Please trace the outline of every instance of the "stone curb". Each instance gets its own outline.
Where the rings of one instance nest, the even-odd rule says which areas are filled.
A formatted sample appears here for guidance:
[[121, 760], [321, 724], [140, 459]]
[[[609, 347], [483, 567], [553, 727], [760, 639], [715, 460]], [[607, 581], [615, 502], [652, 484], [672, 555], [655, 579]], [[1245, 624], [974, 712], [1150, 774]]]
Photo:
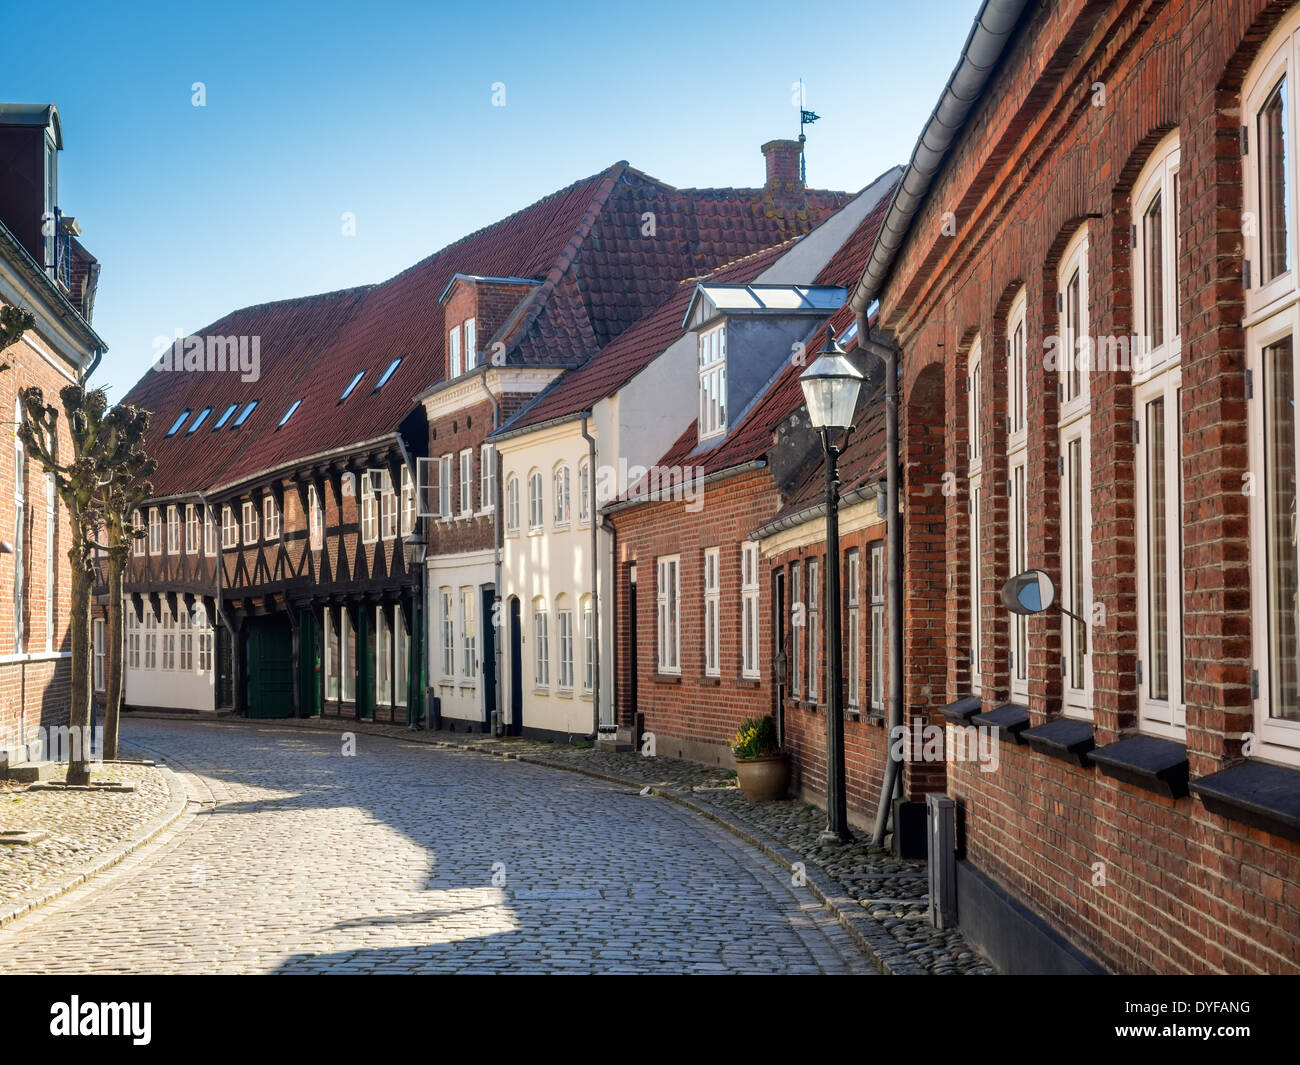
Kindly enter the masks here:
[[[278, 723], [276, 719], [257, 719], [258, 727], [271, 726], [293, 731], [305, 728], [322, 732], [352, 731], [395, 740], [406, 740], [437, 748], [485, 755], [572, 773], [639, 791], [648, 786], [651, 794], [671, 801], [716, 824], [786, 869], [793, 870], [798, 862], [804, 866], [807, 887], [885, 975], [929, 975], [926, 969], [911, 959], [898, 941], [865, 913], [836, 880], [771, 836], [721, 811], [702, 804], [677, 789], [642, 782], [531, 755], [479, 745], [436, 739], [426, 732], [395, 736], [383, 730], [399, 726], [379, 726], [363, 721], [348, 721], [346, 729], [301, 718], [290, 724]], [[154, 719], [177, 720], [173, 715], [138, 713], [131, 716]], [[244, 719], [224, 718], [216, 720], [244, 725]]]
[[157, 765], [165, 775], [170, 797], [168, 804], [160, 815], [137, 830], [134, 834], [80, 866], [47, 883], [22, 893], [12, 900], [0, 905], [0, 928], [67, 893], [115, 865], [155, 838], [179, 819], [188, 805], [188, 796], [185, 787], [167, 766]]

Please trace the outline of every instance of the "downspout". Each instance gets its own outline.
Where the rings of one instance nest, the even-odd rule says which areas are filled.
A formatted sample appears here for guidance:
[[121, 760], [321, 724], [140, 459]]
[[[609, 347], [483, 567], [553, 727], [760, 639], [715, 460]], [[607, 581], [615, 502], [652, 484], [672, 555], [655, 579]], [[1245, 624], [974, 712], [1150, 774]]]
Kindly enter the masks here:
[[[426, 518], [420, 514], [418, 469], [399, 431], [396, 435], [397, 444], [417, 496], [415, 521], [417, 530], [424, 539], [426, 550], [425, 560], [420, 563], [415, 585], [412, 590], [412, 601], [411, 631], [408, 635], [408, 641], [419, 641], [420, 693], [419, 701], [414, 698], [413, 685], [408, 663], [407, 706], [408, 729], [417, 730], [420, 726], [422, 707], [424, 720], [429, 721], [431, 707], [423, 706], [427, 696], [425, 680], [427, 649], [427, 599], [425, 575], [427, 571], [427, 554], [428, 540], [423, 535], [426, 531]], [[413, 601], [418, 595], [418, 602]]]
[[581, 434], [588, 444], [589, 478], [589, 490], [592, 497], [588, 502], [591, 526], [592, 582], [593, 672], [593, 730], [588, 739], [595, 743], [599, 736], [601, 684], [601, 672], [600, 668], [601, 652], [598, 587], [599, 570], [598, 539], [599, 524], [597, 520], [594, 502], [596, 475], [596, 440], [589, 432], [590, 411], [583, 411]]
[[[493, 507], [494, 605], [498, 608], [492, 621], [497, 630], [494, 640], [495, 673], [494, 698], [495, 706], [489, 710], [489, 726], [495, 723], [504, 729], [503, 689], [504, 685], [503, 658], [504, 652], [502, 635], [505, 625], [496, 626], [495, 621], [502, 615], [501, 602], [503, 550], [503, 528], [501, 519], [502, 503], [502, 466], [499, 451], [494, 444], [493, 449], [495, 499]], [[493, 433], [499, 428], [501, 408], [499, 399], [488, 386], [485, 372], [479, 379], [493, 406]]]
[[[889, 738], [895, 736], [903, 723], [902, 556], [900, 511], [898, 386], [899, 348], [891, 337], [883, 336], [879, 347], [884, 348], [886, 388], [887, 605], [889, 656]], [[895, 756], [896, 743], [887, 744], [890, 755], [880, 796], [872, 842], [875, 847], [883, 847], [893, 799], [902, 787], [902, 759]], [[866, 338], [871, 336], [865, 313], [858, 313], [859, 337]]]

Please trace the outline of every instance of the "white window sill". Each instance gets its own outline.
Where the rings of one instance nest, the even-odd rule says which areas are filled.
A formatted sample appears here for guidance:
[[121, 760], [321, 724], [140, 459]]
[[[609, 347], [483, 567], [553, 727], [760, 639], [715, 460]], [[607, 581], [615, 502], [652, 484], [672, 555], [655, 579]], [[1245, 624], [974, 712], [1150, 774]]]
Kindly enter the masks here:
[[54, 660], [71, 657], [71, 652], [50, 651], [42, 652], [22, 652], [0, 655], [0, 664], [5, 664]]
[[556, 692], [557, 697], [561, 698], [570, 699], [574, 698], [574, 691], [570, 688], [558, 688]]
[[571, 527], [570, 522], [556, 522], [553, 527], [553, 530], [557, 532], [565, 531], [569, 531]]
[[490, 506], [476, 511], [474, 517], [484, 517], [493, 515], [495, 511], [494, 507]]
[[534, 685], [533, 694], [540, 696], [549, 696], [551, 693], [549, 688]]
[[580, 697], [584, 701], [591, 702], [593, 698], [593, 693], [589, 690], [584, 690]]
[[530, 537], [539, 537], [544, 535], [545, 530], [539, 526], [535, 528], [530, 528], [528, 535]]

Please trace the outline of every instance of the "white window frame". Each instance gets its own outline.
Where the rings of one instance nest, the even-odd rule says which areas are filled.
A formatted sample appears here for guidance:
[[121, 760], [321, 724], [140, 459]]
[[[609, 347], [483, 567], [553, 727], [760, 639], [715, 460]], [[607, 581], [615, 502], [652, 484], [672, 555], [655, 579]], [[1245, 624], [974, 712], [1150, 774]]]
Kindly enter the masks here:
[[[388, 618], [388, 610], [383, 604], [375, 606], [375, 701], [377, 707], [391, 707], [393, 703], [393, 630]], [[400, 607], [395, 608], [400, 612]]]
[[181, 602], [178, 606], [177, 622], [178, 630], [178, 655], [177, 668], [183, 672], [194, 672], [194, 659], [193, 632], [189, 612]]
[[181, 533], [180, 512], [178, 506], [169, 503], [166, 510], [166, 541], [167, 553], [169, 557], [174, 557], [180, 554], [181, 540]]
[[95, 692], [102, 692], [106, 690], [106, 653], [105, 618], [94, 618], [92, 633], [93, 655], [93, 683]]
[[161, 555], [163, 539], [162, 522], [162, 516], [158, 507], [150, 507], [149, 512], [149, 554], [154, 557]]
[[391, 476], [384, 479], [389, 482], [389, 486], [380, 494], [380, 535], [383, 540], [394, 540], [398, 534], [399, 517], [398, 510], [398, 494], [391, 489]]
[[558, 656], [557, 661], [557, 689], [562, 692], [571, 693], [574, 687], [574, 619], [572, 610], [557, 607]]
[[554, 524], [556, 528], [568, 528], [571, 523], [571, 481], [569, 465], [562, 463], [553, 468], [553, 490]]
[[263, 497], [263, 538], [268, 542], [278, 540], [280, 535], [280, 511], [273, 492], [269, 491]]
[[127, 661], [129, 669], [137, 670], [141, 669], [141, 644], [139, 627], [139, 621], [133, 609], [128, 605], [125, 610], [126, 618], [127, 642]]
[[543, 476], [540, 470], [534, 468], [529, 475], [529, 533], [540, 532], [544, 524]]
[[657, 649], [657, 669], [660, 674], [681, 675], [680, 652], [680, 555], [660, 556], [656, 561]]
[[[1061, 614], [1063, 714], [1091, 722], [1093, 689], [1092, 658], [1089, 634], [1093, 588], [1092, 559], [1090, 397], [1090, 340], [1088, 262], [1089, 242], [1086, 224], [1067, 243], [1057, 275], [1057, 286], [1062, 295], [1060, 318], [1059, 343], [1062, 357], [1075, 359], [1078, 373], [1071, 377], [1071, 365], [1063, 360], [1060, 369], [1061, 382], [1058, 418], [1061, 541], [1061, 605], [1083, 621]], [[1077, 309], [1069, 289], [1077, 281]], [[1072, 452], [1079, 456], [1077, 472], [1072, 461]]]
[[803, 566], [798, 560], [790, 565], [791, 658], [789, 674], [790, 682], [790, 695], [796, 700], [801, 699], [803, 692], [803, 671], [804, 657], [803, 648], [805, 611], [806, 605], [803, 599]]
[[473, 510], [473, 449], [464, 449], [459, 452], [459, 516], [463, 518], [471, 516]]
[[461, 375], [461, 335], [460, 326], [458, 325], [448, 331], [448, 380], [452, 379]]
[[416, 500], [415, 485], [409, 466], [402, 464], [400, 478], [400, 533], [403, 538], [410, 536], [414, 531], [416, 519]]
[[206, 607], [201, 604], [196, 604], [194, 620], [194, 626], [196, 630], [198, 647], [197, 670], [201, 674], [211, 672], [213, 664], [213, 628], [208, 624]]
[[372, 471], [363, 469], [360, 476], [361, 522], [362, 544], [373, 544], [378, 542], [378, 509]]
[[759, 573], [759, 545], [754, 542], [746, 542], [741, 545], [741, 676], [746, 679], [758, 679], [760, 675], [758, 650], [759, 640], [759, 610], [760, 596]]
[[[133, 538], [133, 555], [136, 557], [143, 557], [146, 552], [146, 542], [144, 537], [137, 536]], [[131, 520], [132, 526], [136, 529], [144, 529], [144, 522], [142, 512], [138, 509], [132, 510]]]
[[439, 517], [444, 520], [449, 520], [454, 516], [453, 507], [453, 456], [450, 452], [439, 457]]
[[356, 694], [356, 670], [355, 666], [356, 650], [355, 630], [351, 618], [350, 610], [345, 606], [340, 609], [340, 701], [346, 703], [355, 702]]
[[170, 609], [164, 607], [161, 620], [162, 638], [162, 646], [161, 669], [165, 671], [174, 671], [176, 667], [176, 621]]
[[698, 438], [701, 442], [723, 436], [727, 430], [727, 391], [726, 387], [727, 341], [726, 322], [698, 333], [698, 367], [699, 381]]
[[477, 611], [476, 607], [477, 587], [465, 586], [459, 589], [458, 620], [461, 634], [460, 659], [460, 674], [462, 681], [471, 683], [477, 680], [479, 669], [477, 650]]
[[[1181, 325], [1178, 313], [1178, 260], [1177, 207], [1180, 154], [1179, 137], [1176, 131], [1166, 136], [1156, 147], [1134, 185], [1131, 216], [1138, 237], [1133, 243], [1133, 272], [1132, 276], [1133, 318], [1136, 334], [1133, 357], [1133, 376], [1135, 385], [1156, 376], [1170, 367], [1179, 365], [1181, 358]], [[1152, 343], [1146, 328], [1148, 268], [1155, 258], [1147, 243], [1144, 222], [1148, 210], [1157, 195], [1161, 197], [1161, 253], [1163, 338], [1159, 345]]]
[[877, 540], [870, 545], [869, 557], [871, 646], [870, 678], [870, 704], [873, 712], [883, 713], [885, 693], [885, 590], [886, 586], [885, 565], [885, 544]]
[[490, 513], [494, 511], [496, 503], [496, 465], [495, 446], [489, 443], [485, 443], [480, 446], [480, 513]]
[[[1028, 503], [1027, 499], [1028, 453], [1027, 415], [1029, 367], [1026, 318], [1027, 298], [1026, 290], [1023, 286], [1015, 295], [1008, 313], [1006, 332], [1007, 358], [1007, 423], [1009, 576], [1028, 569]], [[1010, 698], [1022, 701], [1028, 700], [1028, 655], [1029, 645], [1027, 619], [1019, 614], [1010, 617], [1009, 649]]]
[[592, 489], [591, 466], [589, 459], [584, 459], [579, 463], [578, 484], [578, 516], [579, 524], [584, 526], [589, 525], [592, 519]]
[[200, 550], [201, 529], [197, 504], [186, 504], [185, 519], [185, 554], [190, 555], [198, 554]]
[[340, 701], [340, 667], [341, 647], [337, 653], [334, 648], [334, 642], [336, 638], [336, 626], [334, 620], [334, 608], [326, 606], [324, 610], [323, 641], [324, 687], [324, 700], [329, 701]]
[[807, 563], [807, 575], [808, 597], [806, 614], [808, 631], [808, 672], [806, 689], [808, 702], [819, 703], [820, 687], [819, 663], [821, 630], [820, 625], [820, 591], [821, 567], [819, 558], [808, 558]]
[[323, 545], [323, 532], [324, 528], [323, 509], [321, 505], [320, 494], [314, 484], [308, 486], [309, 536], [309, 545], [312, 550], [320, 550]]
[[512, 474], [506, 480], [506, 536], [518, 536], [520, 531], [519, 522], [519, 494], [520, 496], [518, 475]]
[[242, 504], [243, 518], [243, 542], [247, 545], [254, 545], [259, 541], [257, 508], [253, 502], [246, 500]]
[[45, 650], [51, 653], [54, 649], [54, 637], [57, 596], [57, 541], [58, 501], [55, 473], [47, 472], [45, 476], [46, 501], [45, 516], [46, 539], [45, 596]]
[[983, 497], [983, 422], [982, 415], [983, 385], [982, 340], [978, 336], [973, 339], [967, 358], [968, 478], [968, 539], [970, 554], [968, 601], [970, 620], [970, 690], [973, 695], [982, 694], [983, 636], [981, 600], [982, 590], [982, 532], [980, 526]]
[[534, 664], [534, 688], [539, 689], [549, 689], [550, 681], [549, 642], [549, 620], [544, 604], [535, 600], [533, 610]]
[[845, 589], [847, 624], [846, 663], [845, 675], [846, 685], [846, 704], [851, 709], [858, 709], [861, 701], [860, 682], [861, 616], [860, 597], [861, 570], [860, 551], [855, 548], [845, 552]]
[[591, 597], [587, 596], [581, 601], [582, 615], [584, 655], [584, 672], [583, 691], [589, 695], [593, 692], [594, 684], [595, 640], [594, 610]]
[[1028, 365], [1027, 324], [1026, 316], [1027, 302], [1026, 288], [1022, 287], [1014, 297], [1007, 318], [1006, 336], [1007, 360], [1007, 452], [1023, 450], [1027, 444]]
[[453, 588], [443, 586], [440, 590], [440, 608], [439, 612], [440, 632], [440, 679], [444, 682], [449, 682], [455, 678], [455, 604]]
[[470, 316], [463, 324], [463, 347], [465, 372], [468, 372], [476, 367], [477, 363], [476, 352], [477, 339], [476, 332], [476, 319]]
[[702, 562], [703, 577], [704, 647], [704, 675], [710, 677], [720, 677], [720, 610], [721, 606], [720, 587], [720, 548], [712, 547], [704, 550]]
[[14, 538], [12, 555], [14, 570], [13, 605], [14, 635], [14, 653], [23, 653], [25, 637], [23, 620], [27, 593], [25, 565], [26, 501], [26, 485], [27, 469], [25, 449], [17, 428], [24, 423], [24, 415], [21, 400], [15, 399], [14, 446], [14, 505], [13, 518]]
[[222, 506], [222, 548], [228, 549], [237, 547], [239, 542], [239, 527], [235, 519], [234, 509], [229, 503]]

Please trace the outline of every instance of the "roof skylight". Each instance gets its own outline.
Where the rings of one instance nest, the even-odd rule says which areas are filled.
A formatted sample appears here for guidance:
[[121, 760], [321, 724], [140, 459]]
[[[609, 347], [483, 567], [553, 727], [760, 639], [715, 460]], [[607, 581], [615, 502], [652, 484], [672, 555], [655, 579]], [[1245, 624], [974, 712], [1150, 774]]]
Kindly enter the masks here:
[[231, 403], [225, 410], [214, 425], [214, 431], [222, 428], [228, 422], [232, 415], [238, 407], [238, 403]]
[[398, 368], [402, 360], [401, 356], [392, 361], [375, 384], [373, 392], [378, 392], [389, 380]]
[[356, 373], [339, 397], [340, 402], [346, 400], [352, 393], [358, 384], [364, 376], [366, 371], [363, 370]]
[[171, 426], [166, 435], [170, 437], [177, 433], [190, 415], [191, 411], [187, 408], [179, 415]]
[[212, 406], [207, 406], [202, 409], [188, 429], [186, 435], [194, 434], [203, 423], [212, 410]]
[[289, 420], [296, 411], [302, 402], [302, 399], [296, 399], [285, 412], [277, 425], [277, 429], [283, 427]]
[[232, 425], [232, 429], [241, 427], [247, 420], [260, 401], [253, 400], [247, 404], [236, 418]]

